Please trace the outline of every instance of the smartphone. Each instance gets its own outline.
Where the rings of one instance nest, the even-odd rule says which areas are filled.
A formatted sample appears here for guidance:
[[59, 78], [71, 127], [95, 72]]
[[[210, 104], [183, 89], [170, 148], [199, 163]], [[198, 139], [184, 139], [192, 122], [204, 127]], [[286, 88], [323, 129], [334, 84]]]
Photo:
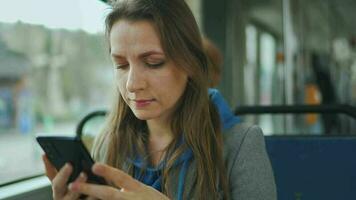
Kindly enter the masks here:
[[44, 151], [49, 160], [54, 166], [59, 171], [68, 161], [73, 167], [73, 171], [68, 181], [68, 183], [72, 182], [78, 177], [81, 172], [85, 172], [87, 176], [87, 182], [106, 185], [105, 179], [94, 174], [91, 170], [94, 163], [93, 159], [91, 158], [90, 154], [84, 145], [81, 139], [76, 137], [69, 137], [47, 136], [38, 136], [36, 139], [37, 141]]

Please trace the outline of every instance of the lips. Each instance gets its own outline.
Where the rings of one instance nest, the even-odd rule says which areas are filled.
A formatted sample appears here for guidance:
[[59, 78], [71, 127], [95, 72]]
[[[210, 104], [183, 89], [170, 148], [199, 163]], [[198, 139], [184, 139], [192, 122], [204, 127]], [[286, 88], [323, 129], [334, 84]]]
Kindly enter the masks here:
[[156, 100], [154, 99], [140, 99], [136, 100], [131, 100], [136, 103], [134, 104], [138, 107], [143, 107], [147, 106], [154, 101]]

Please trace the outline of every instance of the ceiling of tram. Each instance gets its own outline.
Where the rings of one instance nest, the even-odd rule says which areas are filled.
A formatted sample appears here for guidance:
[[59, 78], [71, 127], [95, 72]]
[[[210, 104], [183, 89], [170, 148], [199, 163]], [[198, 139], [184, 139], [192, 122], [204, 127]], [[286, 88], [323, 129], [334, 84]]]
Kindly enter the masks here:
[[345, 25], [350, 32], [355, 38], [356, 32], [356, 1], [354, 0], [332, 0], [334, 1], [329, 0], [331, 9], [335, 10], [335, 12], [339, 14], [340, 18], [341, 19], [338, 19], [339, 22], [345, 24]]
[[[293, 19], [296, 26], [306, 26], [300, 31], [304, 31], [309, 34], [323, 37], [323, 36], [328, 37], [332, 36], [336, 37], [340, 36], [347, 37], [355, 37], [356, 33], [356, 11], [355, 13], [356, 5], [356, 0], [289, 0], [291, 7], [291, 12], [295, 14], [297, 19]], [[248, 12], [249, 20], [253, 22], [258, 23], [277, 35], [282, 36], [283, 34], [283, 4], [288, 0], [242, 0], [244, 6]], [[112, 0], [100, 0], [104, 2], [109, 2]], [[211, 0], [200, 0], [203, 2]], [[226, 0], [229, 1], [238, 1], [236, 0]]]
[[265, 27], [267, 27], [270, 32], [274, 33], [278, 36], [283, 36], [283, 20], [287, 20], [290, 19], [289, 23], [291, 23], [295, 34], [299, 37], [304, 37], [303, 40], [306, 48], [324, 50], [329, 49], [331, 44], [324, 41], [331, 41], [332, 38], [344, 38], [348, 40], [352, 39], [355, 40], [356, 34], [356, 11], [356, 0], [289, 0], [290, 5], [289, 13], [283, 13], [283, 3], [287, 3], [287, 0], [243, 0], [248, 14], [248, 21], [254, 23], [261, 24]]

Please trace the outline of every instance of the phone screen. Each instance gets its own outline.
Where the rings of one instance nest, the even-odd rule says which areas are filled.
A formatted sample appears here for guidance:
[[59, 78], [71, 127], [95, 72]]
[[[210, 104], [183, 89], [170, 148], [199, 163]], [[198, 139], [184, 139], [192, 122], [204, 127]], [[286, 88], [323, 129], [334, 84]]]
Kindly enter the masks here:
[[101, 177], [97, 176], [92, 173], [91, 169], [94, 162], [89, 153], [80, 139], [76, 137], [68, 137], [46, 136], [38, 136], [36, 139], [46, 154], [50, 162], [54, 165], [57, 170], [60, 170], [64, 165], [67, 162], [71, 163], [73, 167], [73, 171], [68, 181], [68, 183], [72, 182], [78, 177], [81, 172], [85, 172], [88, 178], [87, 182], [91, 183], [102, 184], [106, 184], [105, 180]]

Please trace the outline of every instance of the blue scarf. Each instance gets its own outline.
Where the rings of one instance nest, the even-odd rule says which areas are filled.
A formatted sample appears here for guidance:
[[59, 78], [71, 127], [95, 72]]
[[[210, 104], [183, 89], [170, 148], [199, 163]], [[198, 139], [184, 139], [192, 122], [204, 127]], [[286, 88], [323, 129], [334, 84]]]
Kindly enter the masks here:
[[[134, 166], [134, 178], [145, 184], [150, 186], [161, 192], [162, 192], [162, 172], [164, 167], [166, 163], [164, 159], [157, 167], [148, 166], [147, 164], [142, 157], [138, 157], [132, 162]], [[176, 200], [182, 200], [183, 198], [184, 186], [185, 178], [190, 161], [193, 157], [193, 152], [189, 149], [187, 149], [176, 161], [173, 165], [173, 167], [177, 167], [181, 168], [179, 176], [178, 189]]]
[[235, 125], [236, 124], [241, 122], [241, 119], [237, 116], [234, 115], [229, 106], [221, 94], [217, 89], [210, 88], [208, 91], [209, 93], [210, 100], [213, 102], [217, 109], [219, 114], [222, 125], [223, 131], [225, 131], [229, 129]]

